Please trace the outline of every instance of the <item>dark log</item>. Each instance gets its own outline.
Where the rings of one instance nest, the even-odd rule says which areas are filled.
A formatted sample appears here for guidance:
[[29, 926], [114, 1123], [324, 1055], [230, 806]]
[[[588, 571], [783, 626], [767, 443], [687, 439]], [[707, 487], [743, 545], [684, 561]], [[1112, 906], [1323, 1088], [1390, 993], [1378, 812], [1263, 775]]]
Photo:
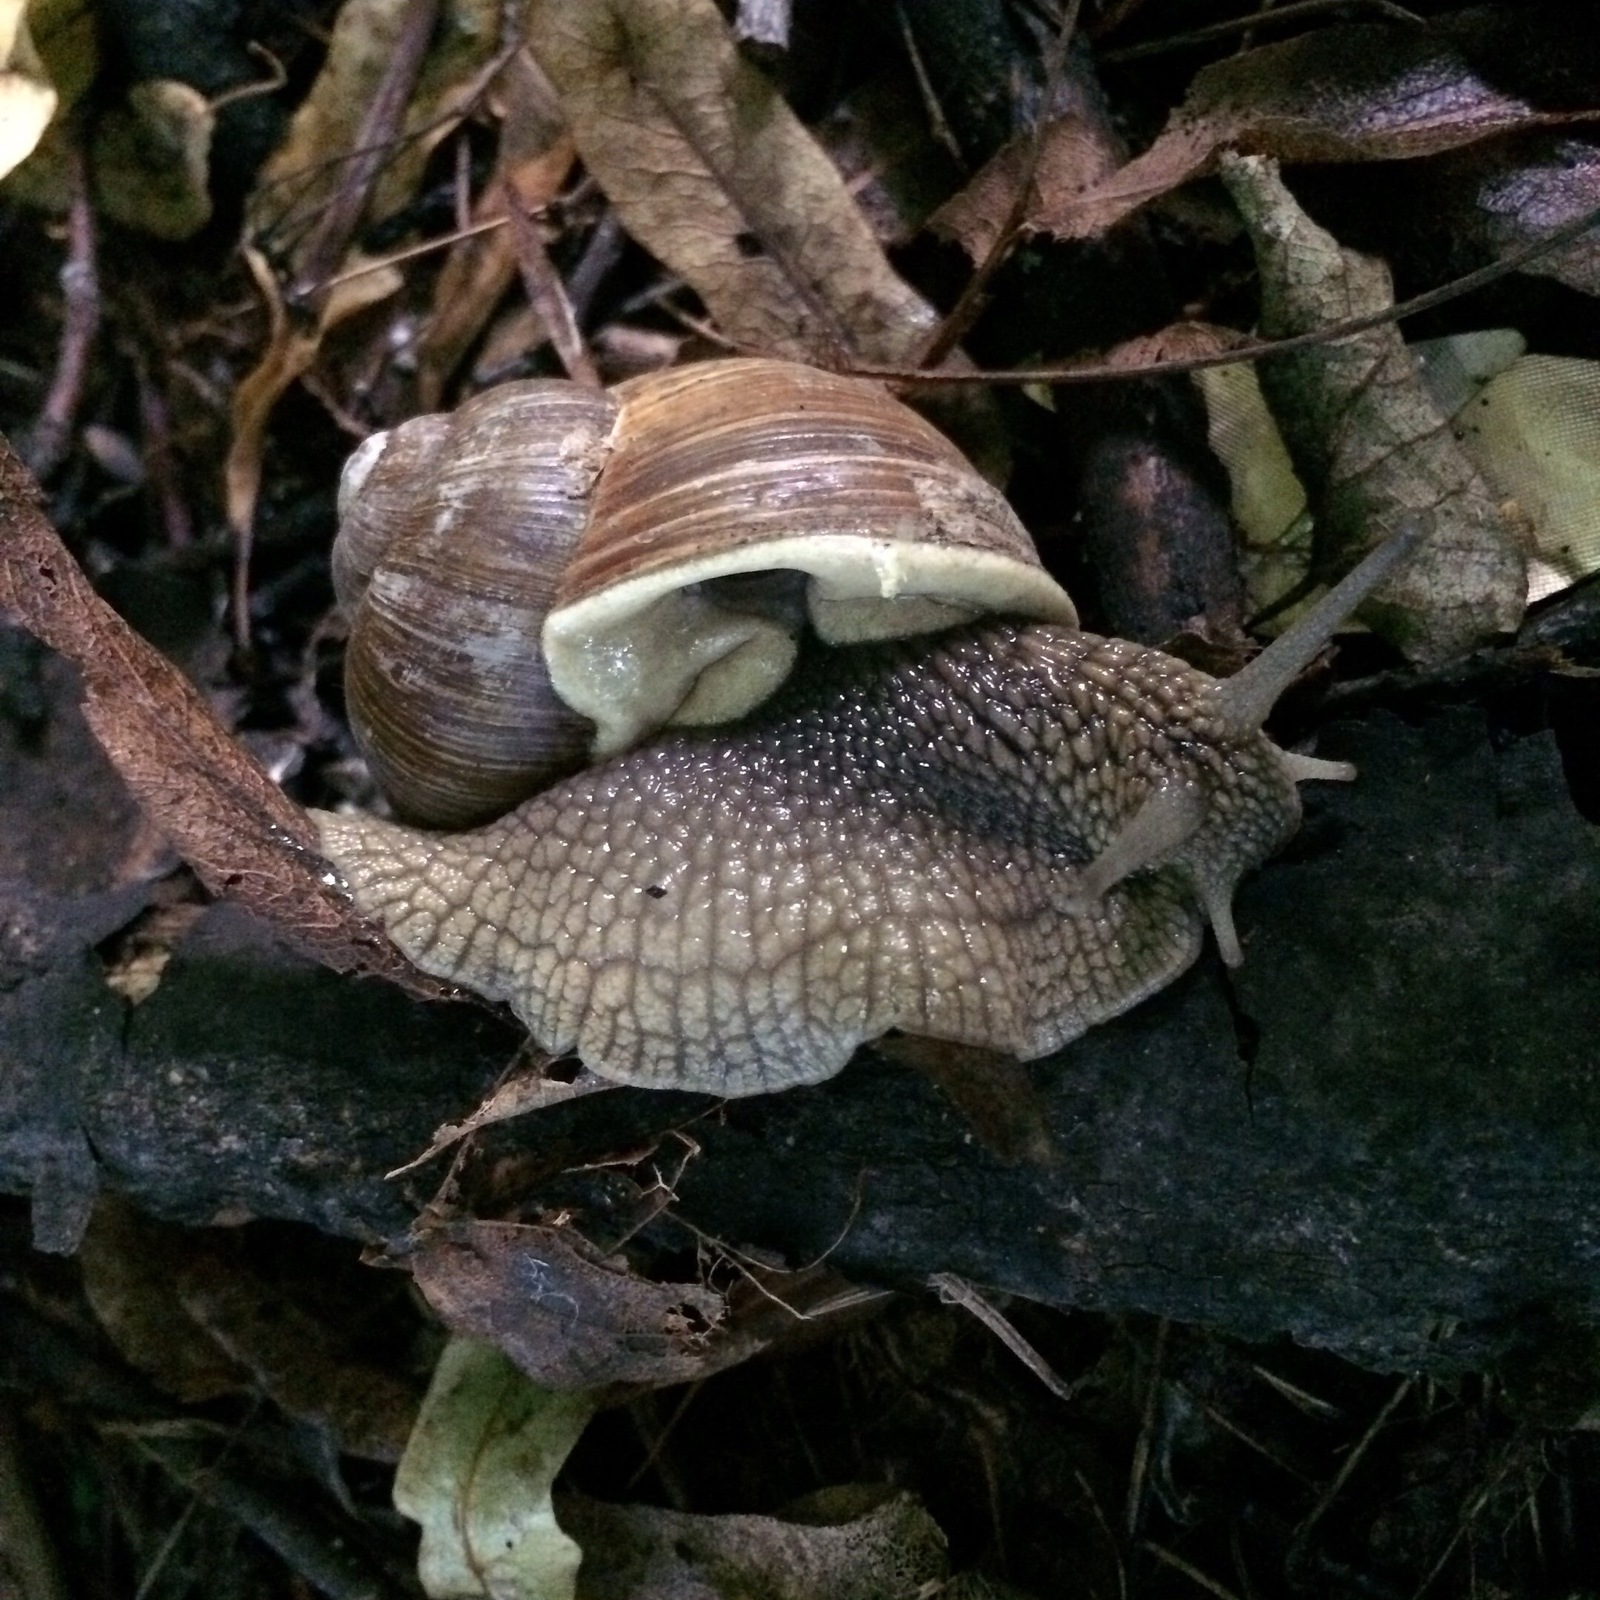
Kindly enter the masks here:
[[[549, 1178], [525, 1205], [599, 1195], [598, 1178], [559, 1175], [587, 1159], [637, 1148], [692, 1117], [699, 1150], [677, 1181], [677, 1214], [725, 1242], [807, 1260], [838, 1242], [830, 1264], [864, 1281], [915, 1285], [937, 1270], [1057, 1305], [1153, 1311], [1260, 1337], [1284, 1333], [1373, 1365], [1454, 1370], [1481, 1365], [1516, 1338], [1521, 1319], [1600, 1314], [1600, 848], [1569, 799], [1554, 741], [1544, 733], [1495, 747], [1480, 712], [1455, 710], [1410, 726], [1383, 712], [1326, 732], [1321, 752], [1359, 762], [1359, 782], [1313, 789], [1303, 832], [1240, 896], [1247, 964], [1231, 978], [1211, 957], [1152, 1001], [1030, 1069], [1057, 1154], [1053, 1164], [1002, 1163], [928, 1081], [867, 1051], [829, 1085], [731, 1104], [625, 1090], [594, 1096], [491, 1131], [488, 1147]], [[377, 981], [339, 977], [292, 953], [241, 910], [219, 905], [194, 925], [150, 998], [131, 1008], [105, 985], [95, 947], [146, 902], [139, 888], [89, 893], [0, 884], [0, 1189], [33, 1193], [45, 1243], [65, 1243], [96, 1180], [175, 1220], [283, 1217], [368, 1241], [401, 1235], [433, 1189], [439, 1166], [390, 1183], [381, 1176], [423, 1147], [435, 1126], [468, 1110], [517, 1051], [517, 1034], [473, 1006], [420, 1003]]]

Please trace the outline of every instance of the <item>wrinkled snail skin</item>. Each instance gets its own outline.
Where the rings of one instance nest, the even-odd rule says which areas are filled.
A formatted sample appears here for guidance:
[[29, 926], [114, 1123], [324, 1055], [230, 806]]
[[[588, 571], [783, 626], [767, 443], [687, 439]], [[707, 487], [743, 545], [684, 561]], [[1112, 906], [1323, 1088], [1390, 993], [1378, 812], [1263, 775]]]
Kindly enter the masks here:
[[1238, 878], [1278, 849], [1298, 825], [1297, 780], [1350, 773], [1285, 752], [1229, 712], [1224, 685], [1159, 651], [1054, 625], [991, 624], [928, 638], [811, 652], [787, 689], [741, 725], [662, 738], [567, 780], [471, 833], [439, 836], [365, 817], [318, 814], [323, 846], [356, 901], [421, 969], [511, 1006], [544, 1049], [577, 1053], [593, 1072], [624, 1083], [745, 1095], [825, 1079], [841, 1070], [856, 1047], [893, 1027], [1034, 1059], [1162, 988], [1196, 958], [1208, 916], [1227, 959], [1239, 959], [1229, 906]]

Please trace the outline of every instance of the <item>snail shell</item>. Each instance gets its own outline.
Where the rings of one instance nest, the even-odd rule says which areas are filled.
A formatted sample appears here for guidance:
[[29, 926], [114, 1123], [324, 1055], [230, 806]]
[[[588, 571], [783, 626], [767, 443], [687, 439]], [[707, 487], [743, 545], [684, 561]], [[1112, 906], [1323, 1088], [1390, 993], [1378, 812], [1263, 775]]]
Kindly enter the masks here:
[[464, 827], [498, 814], [597, 755], [616, 754], [666, 724], [715, 724], [748, 713], [786, 679], [807, 622], [829, 643], [906, 636], [997, 613], [1077, 625], [1072, 602], [1047, 573], [1010, 507], [942, 434], [876, 384], [783, 361], [716, 361], [632, 379], [605, 395], [554, 379], [509, 384], [476, 397], [450, 416], [419, 417], [365, 443], [346, 464], [334, 564], [336, 591], [352, 623], [346, 673], [350, 719], [379, 784], [403, 818], [439, 827]]

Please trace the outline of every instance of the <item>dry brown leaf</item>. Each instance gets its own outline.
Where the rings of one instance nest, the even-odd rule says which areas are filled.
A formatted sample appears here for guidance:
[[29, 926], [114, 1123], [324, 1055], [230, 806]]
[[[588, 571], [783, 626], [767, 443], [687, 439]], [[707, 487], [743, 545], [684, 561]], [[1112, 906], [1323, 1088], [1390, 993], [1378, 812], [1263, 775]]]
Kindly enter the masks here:
[[1019, 188], [1032, 171], [1026, 217], [1051, 214], [1111, 171], [1107, 141], [1078, 114], [1053, 119], [1041, 129], [1036, 157], [1032, 132], [1017, 136], [992, 157], [967, 184], [929, 219], [928, 226], [937, 236], [957, 240], [975, 263], [984, 262], [1013, 221]]
[[723, 1295], [696, 1284], [659, 1284], [600, 1261], [594, 1249], [569, 1229], [474, 1220], [421, 1232], [405, 1260], [425, 1297], [451, 1330], [491, 1341], [540, 1386], [562, 1390], [584, 1390], [620, 1382], [665, 1385], [704, 1376], [730, 1359], [717, 1332], [727, 1310]]
[[1199, 71], [1183, 104], [1150, 149], [1115, 173], [1076, 192], [1064, 190], [1047, 195], [1029, 225], [1062, 238], [1092, 238], [1178, 185], [1212, 170], [1221, 149], [1270, 155], [1284, 162], [1389, 160], [1429, 155], [1514, 131], [1600, 116], [1600, 79], [1565, 56], [1574, 47], [1587, 59], [1595, 54], [1591, 29], [1572, 29], [1570, 11], [1547, 7], [1475, 9], [1415, 29], [1360, 23], [1328, 28], [1226, 59]]
[[713, 0], [532, 0], [528, 44], [562, 96], [580, 153], [634, 237], [697, 290], [722, 331], [739, 344], [769, 354], [824, 360], [848, 355], [892, 363], [908, 358], [938, 319], [931, 307], [894, 272], [833, 164], [765, 77], [742, 59]]
[[[1349, 338], [1272, 358], [1258, 365], [1260, 384], [1313, 506], [1318, 569], [1341, 571], [1380, 536], [1413, 516], [1427, 519], [1433, 531], [1425, 548], [1369, 602], [1363, 613], [1415, 660], [1445, 660], [1518, 625], [1526, 599], [1525, 559], [1490, 489], [1462, 449], [1423, 380], [1420, 363], [1391, 324]], [[1283, 338], [1372, 313], [1392, 304], [1392, 285], [1385, 265], [1347, 250], [1301, 212], [1269, 159], [1229, 156], [1222, 172], [1254, 242], [1261, 281], [1263, 334]]]
[[201, 1248], [177, 1263], [173, 1287], [184, 1314], [253, 1379], [255, 1387], [288, 1415], [325, 1433], [339, 1453], [390, 1464], [399, 1460], [415, 1417], [419, 1398], [406, 1384], [374, 1364], [352, 1359], [331, 1328], [310, 1311], [284, 1297], [283, 1284]]
[[229, 524], [237, 537], [246, 536], [252, 525], [261, 481], [266, 432], [273, 408], [282, 394], [314, 365], [325, 335], [347, 317], [397, 292], [403, 282], [396, 268], [388, 265], [347, 277], [322, 298], [320, 317], [313, 327], [298, 325], [289, 318], [275, 277], [260, 252], [246, 245], [242, 252], [269, 311], [268, 344], [258, 364], [235, 387], [231, 411], [231, 437], [224, 465], [225, 503]]
[[135, 798], [213, 892], [236, 901], [266, 920], [297, 946], [332, 969], [382, 975], [417, 994], [435, 997], [447, 991], [412, 968], [381, 932], [358, 916], [317, 851], [315, 830], [301, 811], [227, 732], [189, 681], [97, 596], [44, 515], [39, 486], [9, 446], [0, 441], [0, 607], [42, 642], [72, 661], [82, 675], [85, 718]]
[[100, 1324], [124, 1358], [180, 1402], [196, 1403], [250, 1391], [249, 1374], [228, 1356], [207, 1333], [173, 1307], [173, 1281], [196, 1237], [187, 1231], [152, 1221], [112, 1194], [100, 1196], [77, 1253], [86, 1295]]
[[1233, 328], [1186, 319], [1156, 331], [1127, 340], [1109, 350], [1101, 360], [1105, 366], [1136, 368], [1159, 362], [1182, 362], [1209, 357], [1231, 349], [1236, 349], [1252, 342], [1249, 336]]
[[[1538, 135], [1448, 157], [1418, 169], [1426, 191], [1417, 194], [1415, 213], [1436, 236], [1447, 238], [1463, 272], [1541, 239], [1600, 207], [1600, 145], [1582, 138]], [[1572, 243], [1538, 257], [1519, 270], [1555, 279], [1590, 295], [1600, 296], [1600, 230], [1598, 226]]]

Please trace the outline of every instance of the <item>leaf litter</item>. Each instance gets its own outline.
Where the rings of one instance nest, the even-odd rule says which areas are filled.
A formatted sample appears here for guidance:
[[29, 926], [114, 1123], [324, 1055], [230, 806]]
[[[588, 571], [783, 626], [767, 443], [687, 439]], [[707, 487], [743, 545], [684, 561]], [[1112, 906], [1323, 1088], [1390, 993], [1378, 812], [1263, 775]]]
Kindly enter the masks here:
[[[671, 355], [702, 336], [769, 353], [910, 367], [938, 322], [934, 291], [884, 245], [907, 245], [906, 217], [885, 211], [879, 237], [817, 135], [742, 52], [709, 0], [537, 0], [528, 8], [446, 3], [408, 82], [394, 76], [395, 49], [426, 8], [387, 0], [349, 0], [335, 15], [326, 64], [245, 207], [265, 330], [237, 346], [231, 458], [216, 497], [237, 535], [249, 537], [284, 437], [278, 406], [304, 379], [365, 428], [447, 400], [525, 261], [508, 227], [456, 241], [440, 273], [385, 259], [375, 227], [441, 236], [416, 220], [441, 153], [460, 136], [456, 211], [481, 226], [521, 204], [560, 299], [571, 285], [577, 185], [657, 273], [648, 295], [605, 314], [642, 349]], [[1411, 162], [1457, 172], [1480, 250], [1525, 243], [1591, 208], [1593, 81], [1551, 54], [1553, 7], [1482, 7], [1413, 29], [1339, 24], [1203, 66], [1167, 129], [1143, 156], [1114, 171], [1066, 118], [1043, 129], [1025, 215], [1030, 232], [1067, 239], [1095, 235], [1199, 174], [1224, 171], [1257, 251], [1264, 332], [1310, 332], [1394, 304], [1388, 275], [1307, 217], [1269, 162]], [[635, 1254], [603, 1253], [564, 1216], [529, 1216], [502, 1197], [501, 1216], [435, 1218], [411, 1239], [403, 1263], [455, 1339], [431, 1365], [434, 1388], [407, 1451], [395, 1500], [430, 1528], [422, 1573], [430, 1593], [584, 1593], [586, 1580], [549, 1488], [603, 1401], [681, 1383], [687, 1405], [711, 1372], [782, 1341], [740, 1330], [734, 1302], [753, 1285], [796, 1324], [812, 1317], [799, 1279], [784, 1287], [751, 1264], [731, 1290], [708, 1284], [706, 1240], [672, 1264], [648, 1221]], [[1261, 365], [1262, 385], [1313, 513], [1312, 572], [1340, 564], [1378, 528], [1419, 510], [1436, 518], [1442, 560], [1389, 615], [1393, 633], [1418, 660], [1441, 661], [1516, 624], [1528, 527], [1553, 529], [1543, 584], [1591, 571], [1594, 389], [1584, 363], [1537, 352], [1487, 382], [1453, 430], [1412, 351], [1389, 328]], [[136, 797], [213, 892], [235, 897], [336, 970], [377, 973], [434, 996], [349, 909], [314, 853], [302, 810], [242, 748], [205, 698], [104, 605], [48, 524], [24, 468], [0, 456], [0, 605], [80, 669], [88, 719]], [[102, 1322], [171, 1394], [220, 1401], [244, 1388], [330, 1434], [344, 1454], [391, 1455], [404, 1385], [387, 1395], [384, 1427], [332, 1418], [341, 1365], [310, 1323], [263, 1316], [269, 1286], [207, 1254], [119, 1279], [114, 1228], [85, 1258]], [[804, 1516], [714, 1518], [572, 1497], [570, 1519], [591, 1558], [612, 1552], [615, 1587], [698, 1582], [722, 1593], [759, 1581], [797, 1595], [919, 1593], [949, 1575], [941, 1529], [906, 1496], [818, 1526], [854, 1528], [855, 1565], [825, 1566]], [[1143, 1414], [1169, 1430], [1137, 1484], [1174, 1496], [1189, 1394], [1210, 1392], [1213, 1411], [1239, 1405], [1237, 1356], [1202, 1333], [1079, 1351], [1042, 1312], [1038, 1322], [1064, 1397], [1149, 1395]], [[151, 79], [121, 112], [129, 163], [170, 188], [174, 237], [207, 224], [208, 103]], [[902, 1352], [851, 1347], [912, 1408], [930, 1392], [948, 1416], [991, 1381], [975, 1344], [901, 1309]], [[1028, 129], [947, 200], [934, 227], [981, 262], [1015, 207]], [[1169, 1548], [1110, 1536], [1115, 1489], [1092, 1468], [1058, 1476], [1056, 1506], [1074, 1496], [1108, 1545], [1089, 1561], [1106, 1593], [1135, 1559], [1194, 1574]], [[1113, 363], [1213, 354], [1247, 337], [1202, 313], [1121, 343]], [[1036, 1418], [988, 1394], [966, 1427], [986, 1444], [992, 1494]], [[327, 380], [387, 317], [405, 357], [364, 393]], [[428, 1155], [552, 1097], [544, 1080], [508, 1088], [442, 1134]], [[1592, 236], [1536, 265], [1579, 293], [1595, 292]], [[1315, 1370], [1346, 1397], [1325, 1416], [1387, 1419], [1393, 1406], [1347, 1375]], [[1487, 465], [1472, 446], [1498, 429], [1559, 491]], [[160, 1284], [173, 1282], [190, 1326], [171, 1351], [160, 1351]], [[544, 360], [548, 314], [508, 348], [516, 359]], [[242, 562], [235, 606], [268, 605]], [[607, 349], [574, 309], [572, 350]], [[966, 1351], [960, 1382], [938, 1372], [941, 1347]], [[670, 1200], [642, 1210], [670, 1234]], [[493, 161], [475, 164], [470, 140], [488, 138]], [[1189, 1360], [1181, 1391], [1167, 1363]], [[1116, 1368], [1139, 1362], [1147, 1388]]]

